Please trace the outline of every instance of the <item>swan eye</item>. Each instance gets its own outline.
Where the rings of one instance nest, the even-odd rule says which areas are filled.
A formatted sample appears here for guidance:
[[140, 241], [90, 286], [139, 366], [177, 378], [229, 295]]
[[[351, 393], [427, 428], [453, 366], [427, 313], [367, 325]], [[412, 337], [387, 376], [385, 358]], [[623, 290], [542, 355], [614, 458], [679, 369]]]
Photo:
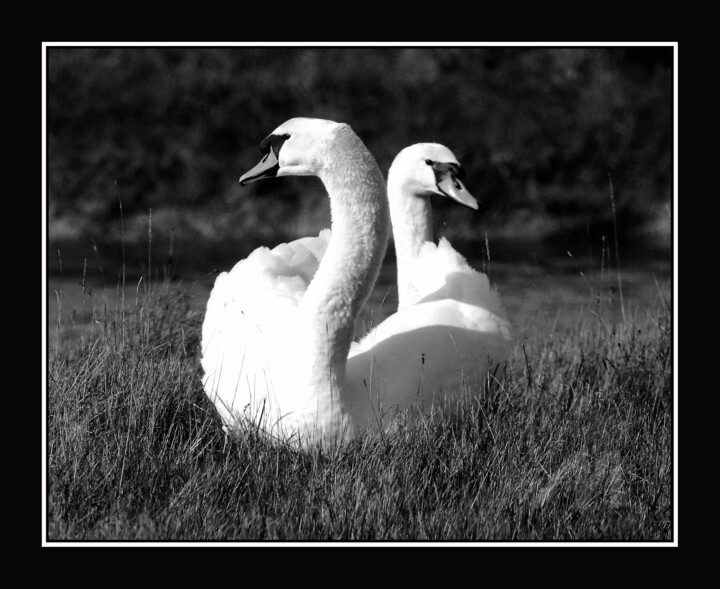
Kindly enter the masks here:
[[285, 133], [283, 136], [284, 139], [286, 140], [290, 138], [292, 136], [288, 133]]
[[432, 166], [434, 164], [433, 160], [429, 159], [427, 159], [426, 158], [425, 163], [428, 165]]

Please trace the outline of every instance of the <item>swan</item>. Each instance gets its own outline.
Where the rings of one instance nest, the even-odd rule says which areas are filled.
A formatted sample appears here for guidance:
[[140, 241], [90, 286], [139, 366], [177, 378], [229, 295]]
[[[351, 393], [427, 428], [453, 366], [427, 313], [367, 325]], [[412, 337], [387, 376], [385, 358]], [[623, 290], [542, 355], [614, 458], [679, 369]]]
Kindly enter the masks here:
[[216, 279], [208, 301], [201, 334], [203, 381], [205, 392], [215, 406], [226, 428], [231, 430], [251, 424], [264, 433], [299, 447], [332, 445], [354, 437], [363, 421], [350, 398], [355, 392], [346, 380], [346, 364], [357, 317], [377, 278], [389, 240], [390, 222], [385, 180], [374, 158], [349, 125], [320, 119], [294, 118], [283, 123], [261, 142], [262, 161], [240, 178], [241, 186], [268, 177], [291, 175], [317, 175], [327, 188], [331, 210], [331, 231], [278, 246], [272, 250], [261, 246]]
[[[429, 197], [436, 195], [448, 197], [475, 210], [479, 208], [478, 202], [468, 191], [462, 181], [465, 173], [452, 151], [444, 145], [436, 143], [418, 143], [402, 149], [394, 159], [388, 171], [387, 184], [397, 267], [399, 310], [409, 306], [438, 289], [451, 272], [460, 272], [466, 281], [474, 279], [474, 283], [465, 288], [477, 303], [500, 315], [505, 315], [498, 296], [481, 274], [470, 267], [463, 256], [454, 250], [446, 238], [442, 237], [436, 246], [433, 241], [432, 211]], [[458, 291], [445, 294], [463, 297], [462, 293]]]
[[436, 401], [452, 401], [482, 391], [489, 372], [509, 360], [512, 341], [511, 326], [498, 293], [490, 284], [487, 275], [472, 268], [444, 237], [434, 244], [430, 195], [442, 195], [476, 210], [479, 204], [462, 182], [465, 173], [451, 149], [437, 143], [418, 143], [400, 150], [388, 170], [387, 185], [398, 278], [398, 311], [385, 320], [359, 342], [353, 342], [347, 367], [349, 383], [364, 380], [371, 373], [374, 406], [406, 409], [418, 403], [427, 407]]
[[210, 296], [202, 331], [203, 386], [228, 431], [250, 426], [302, 449], [316, 445], [329, 446], [347, 441], [368, 428], [390, 431], [398, 425], [394, 418], [398, 411], [414, 407], [429, 408], [435, 400], [451, 400], [479, 386], [492, 360], [507, 357], [508, 327], [502, 318], [465, 300], [447, 298], [458, 281], [452, 272], [435, 281], [435, 291], [423, 291], [434, 286], [421, 285], [422, 299], [389, 317], [358, 342], [351, 342], [356, 319], [376, 280], [388, 242], [392, 205], [388, 204], [385, 181], [374, 159], [348, 125], [317, 119], [296, 118], [281, 125], [261, 143], [262, 161], [240, 178], [242, 185], [272, 176], [317, 174], [328, 190], [332, 216], [331, 230], [270, 249], [258, 248], [228, 272], [219, 275]]

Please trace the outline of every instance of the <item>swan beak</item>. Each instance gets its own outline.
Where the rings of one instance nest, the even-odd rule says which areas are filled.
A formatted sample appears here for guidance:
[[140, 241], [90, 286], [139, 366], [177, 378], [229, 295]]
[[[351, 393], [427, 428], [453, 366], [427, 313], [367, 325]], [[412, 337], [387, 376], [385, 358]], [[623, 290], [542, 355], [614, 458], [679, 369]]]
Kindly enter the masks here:
[[475, 210], [479, 209], [478, 201], [469, 193], [462, 182], [451, 173], [447, 173], [441, 181], [437, 182], [437, 187], [441, 193]]
[[279, 162], [271, 146], [268, 152], [257, 165], [240, 177], [239, 181], [242, 186], [261, 179], [276, 176], [279, 166]]

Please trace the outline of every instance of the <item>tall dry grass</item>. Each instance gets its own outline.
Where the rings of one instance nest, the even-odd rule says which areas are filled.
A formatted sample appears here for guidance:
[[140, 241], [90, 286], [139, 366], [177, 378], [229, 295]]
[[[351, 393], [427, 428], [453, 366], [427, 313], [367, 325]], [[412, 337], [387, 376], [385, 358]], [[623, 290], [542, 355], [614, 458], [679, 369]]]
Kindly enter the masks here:
[[671, 308], [661, 298], [653, 308], [627, 309], [626, 320], [614, 319], [598, 298], [590, 302], [583, 319], [570, 327], [523, 326], [508, 368], [467, 402], [458, 418], [444, 418], [441, 412], [392, 437], [366, 435], [339, 451], [304, 454], [270, 444], [252, 433], [238, 439], [226, 438], [201, 386], [197, 351], [202, 312], [192, 311], [181, 286], [165, 281], [134, 291], [124, 309], [99, 309], [94, 334], [63, 343], [63, 325], [51, 326], [47, 359], [47, 538], [48, 542], [101, 540], [224, 541], [668, 541], [673, 540], [673, 412]]

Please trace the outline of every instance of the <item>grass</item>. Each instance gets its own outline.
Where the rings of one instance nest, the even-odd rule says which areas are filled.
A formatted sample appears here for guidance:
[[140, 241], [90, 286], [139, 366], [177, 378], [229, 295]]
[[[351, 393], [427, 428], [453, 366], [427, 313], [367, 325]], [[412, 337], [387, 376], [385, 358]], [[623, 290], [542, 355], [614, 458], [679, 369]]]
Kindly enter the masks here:
[[671, 314], [665, 303], [630, 315], [624, 322], [607, 320], [599, 303], [573, 327], [550, 330], [534, 325], [522, 329], [508, 370], [468, 404], [457, 419], [432, 418], [391, 438], [366, 435], [339, 452], [300, 454], [250, 435], [240, 439], [226, 438], [201, 386], [197, 352], [202, 313], [190, 310], [181, 287], [166, 281], [146, 290], [125, 310], [104, 310], [95, 333], [63, 344], [63, 325], [51, 326], [47, 360], [47, 422], [46, 509], [47, 541], [460, 541], [673, 541], [673, 407]]

